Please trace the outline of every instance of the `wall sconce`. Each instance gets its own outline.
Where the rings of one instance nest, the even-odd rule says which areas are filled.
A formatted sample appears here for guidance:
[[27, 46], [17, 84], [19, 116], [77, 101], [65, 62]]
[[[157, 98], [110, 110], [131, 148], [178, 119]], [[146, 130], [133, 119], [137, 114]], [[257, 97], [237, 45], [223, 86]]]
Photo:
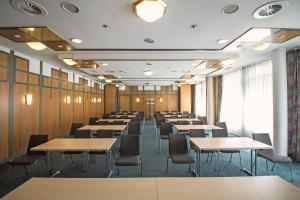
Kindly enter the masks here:
[[161, 96], [159, 99], [160, 104], [161, 103], [163, 102], [163, 98]]
[[77, 96], [77, 101], [80, 105], [82, 101], [82, 98], [79, 96], [78, 98]]
[[140, 102], [140, 98], [137, 97], [136, 100], [137, 103]]
[[97, 100], [98, 103], [101, 103], [102, 101], [101, 97], [100, 99], [99, 97]]
[[32, 103], [32, 94], [25, 94], [25, 104], [27, 105], [31, 105]]
[[66, 96], [65, 100], [67, 104], [70, 104], [71, 102], [71, 97], [70, 96]]
[[96, 103], [97, 99], [96, 98], [92, 98], [91, 102], [94, 103]]

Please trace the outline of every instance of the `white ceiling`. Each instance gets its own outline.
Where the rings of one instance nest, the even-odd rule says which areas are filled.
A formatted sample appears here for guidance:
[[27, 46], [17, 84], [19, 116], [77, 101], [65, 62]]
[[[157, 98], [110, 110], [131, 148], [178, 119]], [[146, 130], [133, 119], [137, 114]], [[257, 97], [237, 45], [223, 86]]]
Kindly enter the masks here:
[[[145, 78], [142, 72], [145, 67], [145, 62], [154, 63], [150, 68], [154, 71], [153, 78], [177, 78], [186, 73], [182, 71], [191, 71], [191, 61], [198, 59], [239, 57], [238, 62], [232, 67], [239, 67], [244, 64], [248, 64], [267, 55], [270, 50], [282, 46], [276, 45], [264, 52], [259, 53], [248, 51], [232, 54], [220, 51], [208, 51], [212, 49], [221, 49], [225, 44], [221, 45], [216, 43], [217, 39], [225, 38], [232, 41], [251, 27], [294, 28], [300, 29], [300, 0], [288, 0], [290, 5], [287, 11], [268, 19], [259, 20], [252, 17], [253, 11], [258, 7], [270, 1], [262, 0], [211, 0], [163, 0], [168, 6], [164, 17], [153, 23], [148, 23], [135, 16], [132, 7], [133, 0], [90, 0], [86, 1], [78, 0], [68, 0], [80, 8], [79, 14], [71, 14], [64, 11], [60, 8], [60, 4], [63, 0], [54, 1], [34, 0], [44, 6], [48, 11], [48, 15], [44, 17], [31, 17], [20, 14], [11, 7], [8, 0], [1, 0], [0, 5], [0, 27], [17, 26], [47, 26], [67, 40], [71, 38], [81, 38], [84, 43], [73, 45], [77, 48], [84, 49], [108, 49], [101, 51], [81, 51], [70, 54], [75, 58], [86, 58], [102, 60], [109, 64], [101, 73], [106, 74], [105, 70], [116, 71], [126, 71], [126, 74], [121, 74], [122, 78]], [[34, 55], [51, 57], [56, 59], [68, 54], [68, 52], [57, 52], [50, 50], [37, 53], [28, 48], [23, 44], [13, 44], [0, 38], [8, 47], [20, 49], [25, 52]], [[222, 14], [221, 10], [226, 4], [237, 3], [240, 7], [239, 12], [229, 15]], [[156, 39], [156, 44], [149, 44], [142, 41], [148, 37]], [[288, 43], [293, 46], [300, 44], [297, 38]], [[141, 81], [129, 81], [125, 84], [137, 83], [141, 85]], [[191, 24], [197, 24], [197, 29], [190, 29]], [[103, 24], [108, 24], [110, 29], [101, 28]], [[116, 48], [120, 51], [108, 51]], [[165, 61], [151, 61], [155, 59]], [[179, 71], [174, 74], [170, 71]], [[193, 71], [196, 74], [201, 72]], [[136, 61], [141, 59], [146, 61]], [[198, 51], [194, 49], [203, 49]]]

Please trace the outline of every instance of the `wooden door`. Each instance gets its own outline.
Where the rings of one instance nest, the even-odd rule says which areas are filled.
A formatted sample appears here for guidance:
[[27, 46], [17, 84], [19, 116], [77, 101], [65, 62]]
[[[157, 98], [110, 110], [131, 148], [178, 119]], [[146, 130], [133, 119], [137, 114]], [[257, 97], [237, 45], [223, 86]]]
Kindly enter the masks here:
[[130, 96], [126, 95], [121, 95], [120, 98], [119, 107], [119, 111], [130, 111]]

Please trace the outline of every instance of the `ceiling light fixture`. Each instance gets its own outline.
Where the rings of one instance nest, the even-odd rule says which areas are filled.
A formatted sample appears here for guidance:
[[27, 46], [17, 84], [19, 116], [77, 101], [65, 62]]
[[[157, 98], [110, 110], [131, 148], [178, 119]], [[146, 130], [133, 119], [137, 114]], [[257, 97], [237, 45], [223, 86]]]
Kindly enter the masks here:
[[134, 10], [137, 16], [138, 16], [142, 19], [147, 22], [153, 22], [157, 20], [163, 16], [165, 12], [167, 5], [161, 0], [140, 0], [135, 3], [134, 4]]
[[151, 38], [145, 38], [144, 41], [146, 43], [151, 43], [149, 44], [155, 43], [155, 40]]
[[224, 44], [228, 42], [228, 39], [220, 39], [216, 41], [218, 44]]
[[70, 58], [64, 58], [63, 61], [68, 65], [72, 66], [76, 64], [77, 64], [77, 62]]
[[70, 41], [77, 44], [83, 43], [81, 42], [83, 41], [77, 38], [71, 38]]
[[146, 76], [151, 76], [153, 73], [153, 71], [149, 70], [145, 70], [144, 73]]
[[112, 80], [110, 79], [106, 79], [105, 82], [108, 83], [112, 83]]
[[15, 34], [14, 37], [17, 38], [21, 38], [21, 35], [17, 34]]
[[254, 45], [253, 44], [253, 49], [257, 51], [262, 51], [268, 48], [271, 44], [269, 43], [258, 43]]
[[222, 13], [225, 14], [232, 14], [238, 11], [239, 9], [239, 5], [235, 4], [230, 4], [226, 5], [222, 10]]
[[109, 29], [111, 27], [107, 24], [104, 24], [101, 26], [105, 29]]
[[27, 28], [27, 30], [31, 32], [35, 31], [35, 28], [31, 27]]
[[61, 3], [61, 5], [62, 9], [66, 11], [72, 13], [76, 13], [74, 14], [79, 13], [80, 10], [76, 5], [66, 2], [65, 2]]
[[35, 50], [39, 50], [37, 51], [43, 50], [47, 48], [48, 47], [40, 42], [27, 42], [26, 44], [31, 48]]
[[197, 29], [197, 24], [193, 24], [192, 26], [191, 24], [191, 29]]
[[101, 66], [108, 66], [108, 64], [106, 63], [101, 63]]
[[97, 77], [99, 78], [97, 79], [103, 80], [106, 78], [102, 75], [101, 75]]
[[235, 61], [235, 59], [229, 58], [222, 60], [221, 62], [223, 66], [225, 66], [232, 65]]
[[261, 41], [266, 38], [270, 36], [271, 36], [271, 29], [267, 28], [253, 28], [247, 32], [240, 37], [237, 41], [240, 42], [257, 42]]
[[272, 17], [279, 14], [283, 11], [287, 9], [289, 6], [289, 2], [287, 1], [279, 0], [277, 1], [273, 1], [263, 5], [256, 9], [253, 14], [253, 17], [257, 19], [264, 19]]

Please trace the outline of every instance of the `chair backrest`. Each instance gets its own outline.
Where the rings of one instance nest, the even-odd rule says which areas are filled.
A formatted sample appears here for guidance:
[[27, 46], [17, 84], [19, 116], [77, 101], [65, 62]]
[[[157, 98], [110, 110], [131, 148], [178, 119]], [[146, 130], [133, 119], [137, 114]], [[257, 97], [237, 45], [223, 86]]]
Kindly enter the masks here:
[[124, 125], [125, 124], [124, 121], [113, 121], [112, 124], [115, 125]]
[[97, 133], [97, 138], [113, 138], [113, 130], [98, 130]]
[[198, 119], [202, 121], [203, 125], [207, 125], [208, 124], [207, 121], [207, 117], [205, 116], [199, 116]]
[[108, 114], [103, 114], [102, 118], [105, 119], [109, 119], [110, 115]]
[[120, 155], [123, 156], [128, 156], [139, 155], [140, 153], [140, 143], [139, 145], [140, 140], [140, 136], [138, 135], [122, 135], [121, 138], [120, 151]]
[[140, 118], [137, 116], [133, 118], [132, 117], [131, 122], [135, 122], [140, 123]]
[[272, 146], [271, 138], [270, 137], [268, 133], [253, 133], [252, 135], [254, 140], [261, 142], [268, 145]]
[[91, 131], [89, 130], [77, 130], [75, 133], [74, 138], [90, 138], [91, 136]]
[[171, 134], [169, 137], [169, 155], [187, 154], [188, 152], [187, 140], [185, 135], [183, 134]]
[[115, 111], [111, 112], [111, 115], [116, 115], [116, 113], [118, 112]]
[[97, 125], [98, 117], [90, 117], [89, 120], [89, 125]]
[[72, 123], [69, 134], [70, 136], [74, 136], [77, 129], [83, 127], [84, 125], [84, 123]]
[[121, 119], [129, 119], [129, 117], [125, 115], [122, 115], [117, 118]]
[[216, 125], [222, 128], [226, 133], [228, 136], [228, 131], [227, 127], [226, 122], [217, 122]]
[[206, 137], [204, 129], [191, 129], [190, 132], [190, 137]]
[[190, 123], [187, 121], [182, 121], [181, 120], [177, 121], [177, 124], [180, 125], [188, 125]]
[[172, 124], [170, 123], [166, 123], [162, 122], [160, 128], [160, 135], [167, 135], [172, 134]]
[[97, 125], [108, 125], [110, 123], [107, 121], [99, 121], [98, 120]]
[[183, 111], [183, 113], [182, 111], [183, 115], [188, 115], [190, 113], [187, 111]]
[[196, 118], [196, 117], [195, 113], [190, 113], [189, 116], [191, 118]]
[[139, 135], [141, 134], [140, 127], [140, 123], [138, 122], [130, 122], [128, 125], [128, 134], [134, 134]]
[[194, 125], [203, 125], [203, 122], [199, 120], [193, 120], [192, 123]]
[[31, 148], [35, 147], [48, 141], [48, 135], [41, 135], [43, 134], [39, 135], [33, 134], [34, 135], [30, 135], [29, 142], [27, 148], [27, 155], [46, 155], [46, 152], [38, 151], [31, 151]]
[[228, 134], [226, 133], [227, 132], [222, 129], [212, 129], [212, 137], [228, 137]]

